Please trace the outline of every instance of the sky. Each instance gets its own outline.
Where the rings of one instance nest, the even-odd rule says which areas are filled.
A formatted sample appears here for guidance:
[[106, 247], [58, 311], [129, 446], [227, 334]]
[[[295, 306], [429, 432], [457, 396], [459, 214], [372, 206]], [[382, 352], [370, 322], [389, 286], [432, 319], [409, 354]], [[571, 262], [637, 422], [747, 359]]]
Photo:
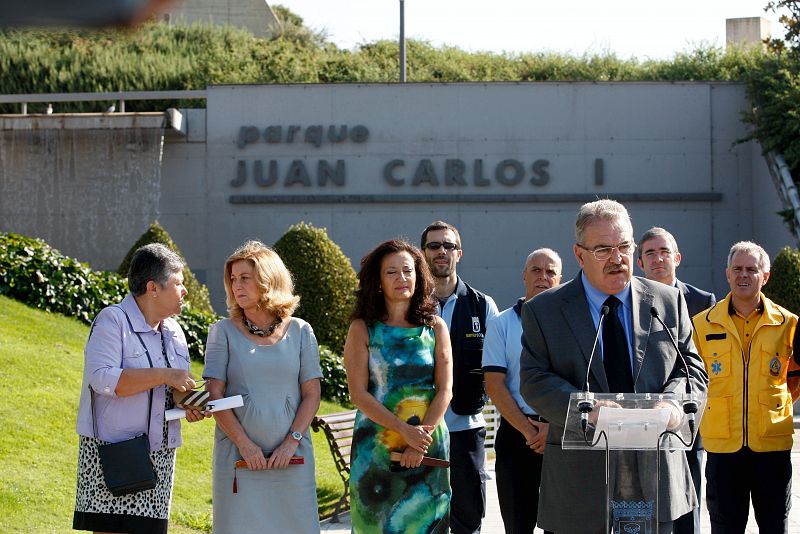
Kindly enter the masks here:
[[[561, 52], [575, 55], [613, 53], [622, 58], [669, 59], [676, 53], [705, 45], [725, 46], [725, 18], [762, 17], [771, 20], [772, 36], [784, 35], [776, 13], [764, 13], [767, 0], [594, 0], [564, 0], [543, 2], [538, 0], [495, 0], [479, 2], [474, 0], [405, 0], [405, 37], [425, 39], [436, 45], [453, 45], [468, 51], [519, 52]], [[361, 43], [384, 39], [398, 39], [400, 0], [275, 0], [271, 5], [282, 4], [303, 18], [305, 25], [315, 30], [325, 30], [329, 40], [348, 50]]]

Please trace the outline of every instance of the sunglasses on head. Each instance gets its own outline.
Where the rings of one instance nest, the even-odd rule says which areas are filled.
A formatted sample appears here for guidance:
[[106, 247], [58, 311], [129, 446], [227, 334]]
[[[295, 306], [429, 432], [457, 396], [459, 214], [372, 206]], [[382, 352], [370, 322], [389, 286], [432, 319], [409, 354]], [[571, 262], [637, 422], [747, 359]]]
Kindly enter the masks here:
[[430, 242], [426, 243], [425, 247], [429, 250], [438, 250], [443, 247], [447, 251], [458, 249], [458, 245], [456, 243], [448, 242], [439, 242], [433, 241], [435, 242]]

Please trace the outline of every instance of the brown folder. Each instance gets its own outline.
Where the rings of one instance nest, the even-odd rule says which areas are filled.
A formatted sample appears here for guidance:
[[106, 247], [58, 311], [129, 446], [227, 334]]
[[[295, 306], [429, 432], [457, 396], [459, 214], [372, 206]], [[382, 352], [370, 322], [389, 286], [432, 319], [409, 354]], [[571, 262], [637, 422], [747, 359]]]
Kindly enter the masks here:
[[[450, 465], [449, 461], [431, 457], [423, 456], [421, 465], [425, 466], [434, 467], [439, 467], [448, 468]], [[392, 462], [400, 462], [402, 457], [402, 453], [398, 452], [390, 452], [390, 458]]]
[[[300, 465], [304, 464], [304, 457], [300, 456], [291, 456], [289, 463], [291, 465]], [[239, 460], [234, 463], [235, 468], [242, 468], [247, 469], [247, 464], [245, 460]], [[265, 458], [269, 458], [268, 454]]]

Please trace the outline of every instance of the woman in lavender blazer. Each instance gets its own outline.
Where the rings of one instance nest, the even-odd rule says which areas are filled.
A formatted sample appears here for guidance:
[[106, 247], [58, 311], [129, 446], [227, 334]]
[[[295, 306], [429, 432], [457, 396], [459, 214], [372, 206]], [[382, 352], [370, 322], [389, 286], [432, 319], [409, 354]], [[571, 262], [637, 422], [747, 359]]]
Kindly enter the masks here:
[[[189, 355], [184, 334], [172, 316], [180, 314], [182, 301], [187, 293], [183, 283], [183, 261], [164, 245], [150, 244], [138, 249], [133, 256], [128, 277], [129, 293], [120, 304], [104, 308], [94, 320], [85, 348], [83, 381], [76, 429], [80, 436], [75, 510], [73, 520], [73, 529], [100, 532], [167, 533], [174, 470], [175, 450], [181, 444], [180, 421], [165, 422], [164, 410], [174, 407], [172, 391], [188, 391], [196, 385], [189, 373]], [[115, 498], [106, 487], [98, 454], [98, 445], [123, 441], [144, 433], [148, 434], [152, 460], [158, 480], [156, 488]], [[205, 413], [189, 410], [186, 418], [191, 422], [202, 419]], [[93, 428], [92, 401], [95, 409], [97, 428]], [[152, 390], [151, 412], [147, 413]]]

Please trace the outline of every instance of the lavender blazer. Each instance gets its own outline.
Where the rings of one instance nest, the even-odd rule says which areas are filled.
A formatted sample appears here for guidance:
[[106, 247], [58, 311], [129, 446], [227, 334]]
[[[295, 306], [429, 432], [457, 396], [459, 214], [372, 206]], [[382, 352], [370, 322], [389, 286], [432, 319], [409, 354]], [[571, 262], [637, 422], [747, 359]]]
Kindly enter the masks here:
[[[161, 447], [166, 395], [166, 387], [162, 385], [153, 389], [152, 410], [148, 417], [147, 411], [149, 396], [147, 391], [124, 397], [117, 396], [115, 390], [122, 371], [127, 368], [149, 368], [148, 352], [154, 368], [167, 368], [166, 361], [162, 354], [161, 338], [158, 332], [147, 324], [132, 295], [128, 294], [118, 306], [110, 306], [102, 310], [94, 320], [85, 348], [83, 379], [77, 419], [77, 434], [89, 437], [94, 436], [93, 430], [89, 386], [93, 388], [97, 421], [98, 439], [110, 442], [119, 442], [149, 431], [150, 450], [157, 450]], [[174, 319], [168, 318], [161, 323], [169, 366], [188, 370], [190, 361], [186, 340], [180, 327]], [[181, 445], [180, 420], [168, 422], [168, 448], [176, 448]], [[130, 319], [133, 331], [126, 318], [126, 312]]]

